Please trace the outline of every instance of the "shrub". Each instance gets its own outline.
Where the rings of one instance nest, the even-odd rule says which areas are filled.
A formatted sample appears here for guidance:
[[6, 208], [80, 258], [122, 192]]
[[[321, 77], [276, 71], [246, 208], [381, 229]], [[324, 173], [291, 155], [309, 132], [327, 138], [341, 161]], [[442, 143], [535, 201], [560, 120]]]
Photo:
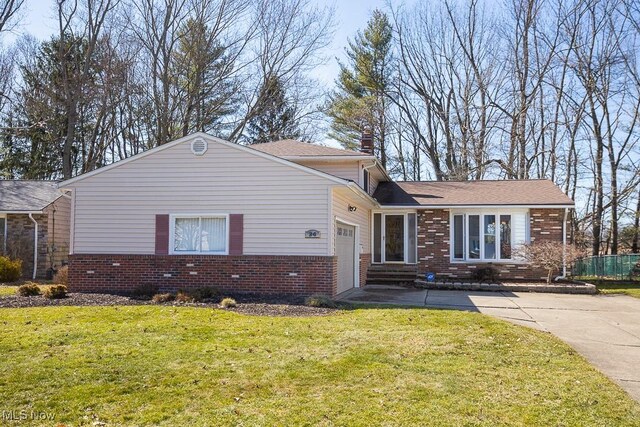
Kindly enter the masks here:
[[151, 299], [154, 295], [158, 293], [158, 286], [151, 284], [141, 284], [134, 288], [131, 294], [132, 297], [142, 299]]
[[563, 261], [563, 257], [568, 269], [583, 253], [573, 245], [568, 245], [564, 248], [562, 242], [548, 241], [543, 241], [524, 245], [518, 250], [518, 255], [533, 266], [547, 270], [547, 283], [551, 283], [554, 272], [558, 272], [562, 269]]
[[220, 293], [216, 288], [210, 287], [198, 287], [200, 288], [189, 289], [185, 289], [179, 290], [178, 295], [180, 295], [180, 302], [208, 302], [220, 298]]
[[335, 308], [336, 304], [329, 296], [322, 294], [314, 294], [305, 299], [305, 303], [307, 306], [314, 307], [331, 308]]
[[41, 290], [39, 286], [35, 283], [31, 282], [27, 282], [19, 287], [17, 293], [18, 291], [18, 294], [25, 297], [32, 296], [40, 295], [41, 294]]
[[219, 298], [220, 294], [216, 288], [210, 287], [202, 287], [191, 290], [183, 291], [193, 298], [193, 300], [197, 302], [208, 301]]
[[194, 298], [187, 292], [182, 290], [179, 290], [175, 297], [175, 301], [178, 302], [185, 303], [189, 303], [194, 302]]
[[58, 299], [65, 298], [67, 294], [67, 287], [64, 285], [52, 285], [45, 289], [44, 293], [43, 291], [43, 296], [49, 299]]
[[499, 271], [495, 266], [489, 265], [484, 267], [478, 268], [473, 272], [472, 277], [474, 280], [483, 281], [489, 281], [493, 282], [497, 280], [499, 276]]
[[8, 257], [0, 256], [0, 282], [13, 282], [19, 280], [22, 274], [22, 261], [19, 259], [15, 259], [13, 260]]
[[57, 271], [53, 278], [54, 283], [63, 285], [68, 286], [68, 266], [64, 266], [57, 270]]
[[224, 308], [232, 308], [237, 306], [237, 303], [235, 299], [231, 298], [225, 298], [220, 302], [220, 306]]
[[173, 294], [169, 293], [162, 293], [160, 294], [155, 294], [152, 298], [152, 302], [158, 304], [174, 301], [176, 297]]

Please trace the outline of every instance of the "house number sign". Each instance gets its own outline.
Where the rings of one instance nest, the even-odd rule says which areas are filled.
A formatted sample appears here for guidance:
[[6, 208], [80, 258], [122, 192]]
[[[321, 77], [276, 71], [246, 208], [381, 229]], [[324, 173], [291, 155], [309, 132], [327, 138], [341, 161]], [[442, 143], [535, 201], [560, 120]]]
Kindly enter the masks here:
[[305, 238], [320, 238], [320, 231], [318, 230], [312, 229], [310, 230], [306, 230], [305, 233]]

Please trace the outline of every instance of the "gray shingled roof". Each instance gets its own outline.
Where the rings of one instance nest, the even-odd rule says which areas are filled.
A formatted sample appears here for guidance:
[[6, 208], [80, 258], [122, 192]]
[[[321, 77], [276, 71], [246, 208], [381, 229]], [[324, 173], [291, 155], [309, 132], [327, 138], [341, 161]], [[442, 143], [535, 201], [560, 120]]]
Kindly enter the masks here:
[[57, 188], [57, 181], [16, 180], [0, 180], [0, 212], [40, 211], [62, 195]]
[[379, 184], [373, 197], [382, 205], [411, 206], [470, 206], [491, 205], [495, 206], [522, 205], [526, 206], [545, 205], [567, 206], [575, 203], [567, 196], [552, 182], [548, 180], [487, 180], [485, 181], [472, 181], [454, 182], [450, 181], [396, 182], [383, 182]]

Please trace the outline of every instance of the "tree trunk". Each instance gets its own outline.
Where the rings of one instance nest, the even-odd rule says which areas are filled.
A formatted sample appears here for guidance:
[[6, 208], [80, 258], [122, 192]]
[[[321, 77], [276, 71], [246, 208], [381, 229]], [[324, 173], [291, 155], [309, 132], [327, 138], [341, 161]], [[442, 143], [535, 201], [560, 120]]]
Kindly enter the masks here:
[[635, 216], [634, 227], [634, 231], [631, 251], [635, 254], [640, 253], [640, 246], [639, 248], [640, 240], [640, 190], [638, 193], [638, 197]]

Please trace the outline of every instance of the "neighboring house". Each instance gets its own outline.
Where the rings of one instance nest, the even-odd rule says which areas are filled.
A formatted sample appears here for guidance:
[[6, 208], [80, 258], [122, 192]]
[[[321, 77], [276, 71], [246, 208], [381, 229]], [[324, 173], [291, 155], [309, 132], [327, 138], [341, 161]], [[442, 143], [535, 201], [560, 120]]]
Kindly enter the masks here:
[[320, 292], [334, 295], [366, 283], [369, 270], [390, 267], [389, 272], [401, 269], [415, 277], [434, 271], [438, 276], [467, 277], [478, 267], [492, 262], [504, 278], [542, 279], [546, 274], [516, 259], [515, 248], [525, 242], [542, 239], [564, 241], [566, 213], [574, 203], [549, 181], [393, 182], [371, 152], [371, 140], [363, 140], [363, 152], [336, 149], [288, 140], [250, 146], [233, 144], [199, 132], [59, 184], [72, 200], [70, 255], [70, 287], [75, 291], [128, 292], [141, 285], [155, 285], [164, 290], [214, 285], [225, 290], [241, 292], [308, 294]]
[[68, 257], [70, 230], [70, 199], [63, 196], [57, 187], [56, 181], [17, 180], [0, 180], [0, 253], [23, 260], [23, 278], [45, 278], [67, 262]]

